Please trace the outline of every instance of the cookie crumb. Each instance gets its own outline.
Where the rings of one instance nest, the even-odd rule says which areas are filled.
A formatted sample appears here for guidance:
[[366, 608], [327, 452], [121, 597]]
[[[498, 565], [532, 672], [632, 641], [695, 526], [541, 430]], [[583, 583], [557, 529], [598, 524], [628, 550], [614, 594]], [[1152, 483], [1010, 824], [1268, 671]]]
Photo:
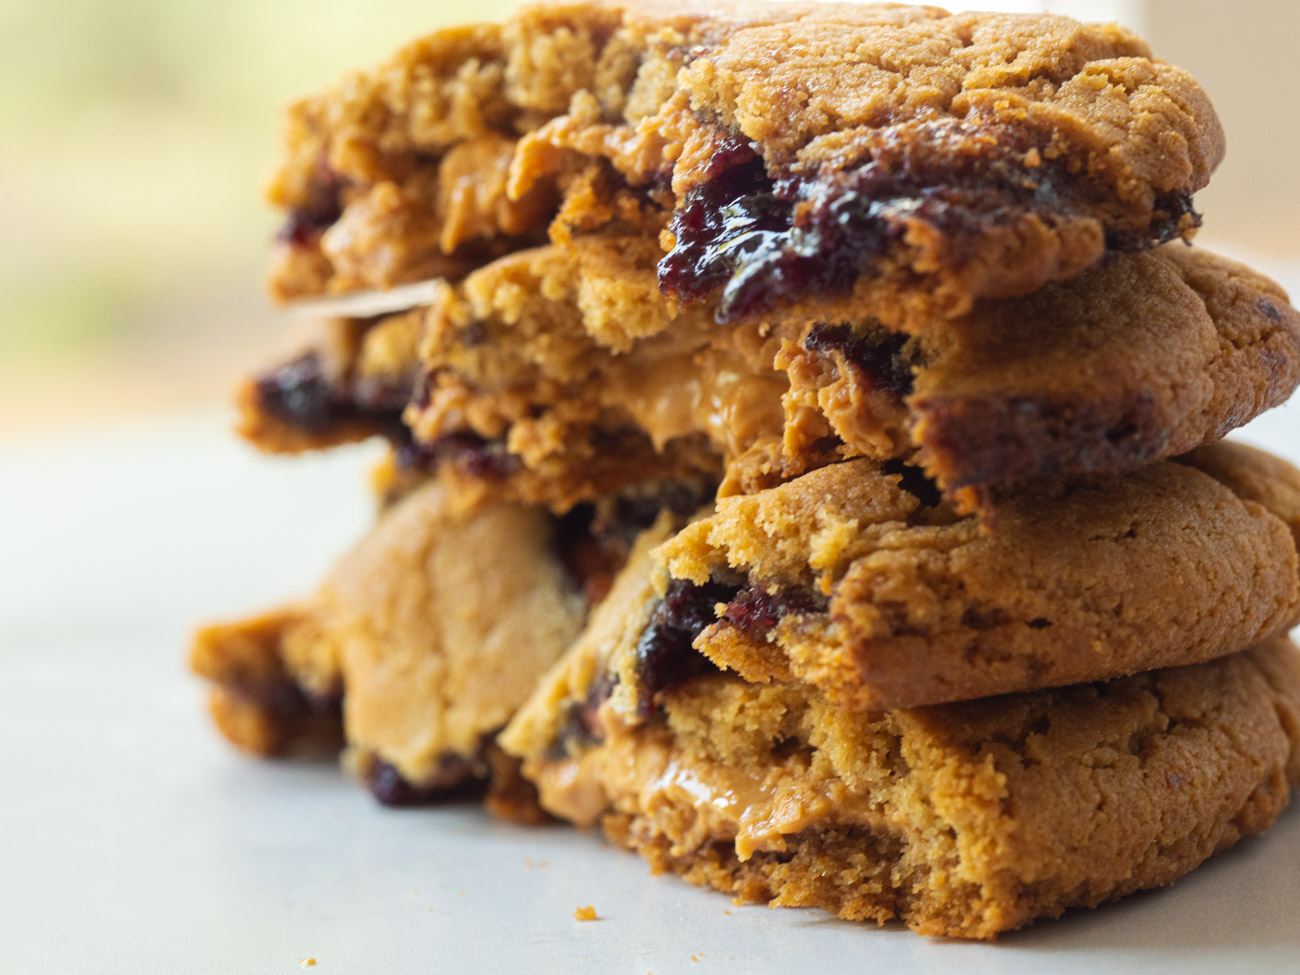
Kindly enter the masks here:
[[309, 957], [301, 960], [300, 963], [300, 967], [305, 968], [314, 967], [318, 964], [314, 957]]
[[593, 921], [598, 920], [598, 916], [594, 906], [588, 905], [584, 907], [581, 906], [575, 909], [573, 915], [576, 921]]

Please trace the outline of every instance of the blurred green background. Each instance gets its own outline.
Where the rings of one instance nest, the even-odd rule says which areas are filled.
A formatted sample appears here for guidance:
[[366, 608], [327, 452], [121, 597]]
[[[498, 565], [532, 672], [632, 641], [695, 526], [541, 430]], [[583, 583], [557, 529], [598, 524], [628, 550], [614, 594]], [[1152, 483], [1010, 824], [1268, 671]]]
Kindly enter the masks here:
[[[318, 88], [348, 69], [374, 63], [399, 44], [441, 24], [500, 17], [515, 5], [507, 0], [462, 4], [408, 0], [227, 0], [218, 4], [147, 0], [0, 0], [0, 34], [6, 41], [0, 64], [0, 354], [0, 430], [34, 428], [220, 401], [233, 380], [283, 329], [260, 291], [265, 245], [276, 223], [257, 193], [274, 150], [279, 109], [290, 99]], [[1190, 69], [1210, 91], [1230, 133], [1230, 158], [1200, 201], [1207, 214], [1206, 239], [1284, 259], [1300, 257], [1294, 227], [1300, 219], [1299, 135], [1288, 107], [1300, 92], [1289, 47], [1300, 33], [1300, 5], [1278, 0], [1233, 6], [1214, 0], [1077, 0], [1049, 5], [1089, 20], [1119, 17], [1148, 34], [1158, 54]], [[1033, 10], [1049, 3], [992, 1], [988, 6]]]
[[514, 5], [506, 0], [481, 0], [473, 5], [407, 0], [230, 0], [209, 4], [162, 0], [0, 0], [0, 214], [0, 428], [41, 426], [91, 416], [153, 409], [174, 403], [215, 402], [279, 324], [262, 297], [261, 274], [274, 216], [260, 203], [259, 188], [273, 154], [280, 108], [348, 70], [377, 61], [400, 44], [442, 23], [500, 17]]

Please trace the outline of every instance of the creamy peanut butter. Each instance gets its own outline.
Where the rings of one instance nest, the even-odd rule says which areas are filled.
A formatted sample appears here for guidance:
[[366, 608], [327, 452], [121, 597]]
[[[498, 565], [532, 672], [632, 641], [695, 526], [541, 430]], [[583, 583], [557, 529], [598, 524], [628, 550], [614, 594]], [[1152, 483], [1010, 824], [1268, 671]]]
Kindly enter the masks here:
[[737, 855], [743, 862], [757, 852], [784, 852], [787, 837], [816, 827], [861, 826], [884, 831], [890, 827], [878, 800], [848, 787], [843, 781], [813, 774], [804, 758], [797, 756], [753, 770], [690, 754], [673, 745], [666, 727], [649, 724], [638, 728], [614, 727], [605, 741], [576, 758], [561, 760], [533, 759], [525, 771], [538, 786], [541, 805], [555, 815], [590, 828], [608, 810], [647, 815], [666, 808], [692, 809], [694, 820], [686, 833], [673, 839], [683, 850], [718, 838], [733, 840]]

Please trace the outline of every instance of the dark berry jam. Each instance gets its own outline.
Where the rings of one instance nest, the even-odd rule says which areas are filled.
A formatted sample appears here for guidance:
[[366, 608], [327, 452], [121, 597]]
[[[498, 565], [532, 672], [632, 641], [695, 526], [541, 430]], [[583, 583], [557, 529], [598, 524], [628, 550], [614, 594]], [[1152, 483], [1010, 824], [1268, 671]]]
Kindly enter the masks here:
[[[1042, 213], [1047, 220], [1095, 211], [1095, 188], [1057, 162], [1028, 167], [1021, 161], [1030, 147], [1018, 133], [974, 129], [957, 119], [904, 124], [875, 133], [868, 159], [848, 167], [796, 175], [771, 174], [750, 145], [724, 139], [710, 166], [707, 179], [684, 196], [669, 222], [676, 244], [658, 265], [662, 292], [688, 302], [720, 292], [715, 316], [720, 323], [730, 322], [809, 295], [845, 294], [857, 279], [873, 272], [881, 255], [897, 245], [910, 223], [926, 223], [947, 239], [952, 261], [959, 264], [982, 231], [1012, 222], [1027, 213]], [[1144, 230], [1112, 233], [1107, 242], [1114, 248], [1134, 251], [1181, 236], [1187, 216], [1199, 224], [1188, 194], [1172, 194], [1158, 200], [1153, 222]]]
[[618, 682], [618, 676], [604, 669], [593, 681], [582, 699], [570, 701], [566, 709], [565, 720], [560, 732], [549, 751], [552, 758], [561, 759], [569, 756], [571, 748], [581, 749], [601, 742], [606, 735], [598, 716], [599, 709], [611, 695]]
[[[638, 711], [641, 717], [648, 717], [655, 712], [655, 697], [658, 693], [716, 669], [711, 661], [692, 647], [695, 638], [709, 626], [717, 622], [738, 628], [746, 637], [762, 640], [786, 615], [825, 612], [826, 598], [813, 590], [790, 587], [767, 588], [761, 585], [743, 587], [714, 580], [700, 586], [685, 580], [673, 579], [662, 601], [657, 604], [636, 648], [637, 666], [642, 685]], [[720, 617], [715, 608], [720, 604], [726, 606]]]
[[291, 426], [312, 433], [324, 433], [341, 420], [335, 387], [324, 374], [318, 355], [309, 353], [278, 367], [257, 379], [256, 384], [259, 402], [267, 412]]
[[399, 424], [399, 428], [390, 438], [394, 443], [396, 464], [403, 470], [428, 471], [442, 463], [449, 463], [468, 476], [488, 480], [498, 480], [506, 478], [521, 468], [519, 458], [509, 452], [503, 440], [491, 440], [469, 432], [449, 434], [429, 443], [417, 442], [411, 439], [409, 429]]
[[910, 394], [913, 387], [913, 369], [915, 359], [906, 348], [909, 338], [906, 334], [875, 327], [862, 331], [857, 331], [847, 324], [832, 324], [819, 323], [812, 328], [804, 342], [804, 346], [807, 350], [824, 354], [837, 351], [850, 363], [863, 372], [873, 387], [893, 392], [901, 396]]
[[715, 582], [698, 586], [686, 580], [673, 579], [665, 595], [656, 605], [649, 622], [636, 647], [637, 669], [642, 692], [637, 711], [643, 717], [649, 717], [655, 710], [655, 696], [660, 692], [706, 672], [716, 669], [707, 658], [693, 649], [692, 644], [696, 636], [717, 620], [715, 605], [730, 602], [736, 595], [737, 587]]
[[918, 499], [922, 507], [936, 507], [943, 501], [943, 494], [936, 482], [920, 467], [909, 464], [897, 459], [884, 462], [882, 469], [885, 474], [899, 476], [901, 488]]
[[458, 787], [476, 784], [488, 775], [487, 761], [481, 756], [465, 756], [449, 754], [441, 758], [432, 778], [432, 785], [418, 786], [406, 780], [395, 766], [377, 757], [371, 759], [366, 770], [366, 785], [377, 801], [388, 807], [414, 807], [428, 804], [451, 796]]
[[802, 588], [784, 587], [770, 590], [763, 586], [755, 586], [741, 591], [727, 606], [723, 614], [724, 622], [738, 629], [749, 638], [762, 639], [787, 615], [825, 612], [826, 600], [820, 592]]
[[277, 367], [256, 380], [258, 401], [266, 412], [292, 427], [313, 434], [323, 434], [342, 424], [364, 423], [374, 426], [376, 432], [399, 437], [402, 426], [401, 414], [409, 396], [409, 387], [370, 380], [351, 382], [327, 375], [318, 353], [310, 352]]

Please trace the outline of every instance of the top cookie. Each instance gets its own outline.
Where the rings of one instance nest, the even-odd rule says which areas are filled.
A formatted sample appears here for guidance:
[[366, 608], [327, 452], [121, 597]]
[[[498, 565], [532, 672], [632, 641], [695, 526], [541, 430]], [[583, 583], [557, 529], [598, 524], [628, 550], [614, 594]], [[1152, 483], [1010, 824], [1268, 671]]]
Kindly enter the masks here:
[[463, 272], [509, 249], [608, 227], [662, 236], [661, 286], [681, 299], [714, 295], [720, 319], [759, 315], [780, 303], [852, 301], [894, 327], [919, 328], [932, 317], [963, 313], [977, 297], [1023, 294], [1085, 268], [1109, 249], [1132, 250], [1191, 233], [1197, 222], [1189, 201], [1223, 157], [1223, 132], [1204, 93], [1185, 72], [1153, 59], [1145, 43], [1127, 31], [1047, 15], [949, 14], [935, 8], [846, 4], [607, 4], [527, 6], [506, 23], [447, 30], [411, 45], [378, 69], [355, 77], [290, 109], [283, 157], [269, 196], [289, 213], [272, 276], [272, 291], [285, 298]]

